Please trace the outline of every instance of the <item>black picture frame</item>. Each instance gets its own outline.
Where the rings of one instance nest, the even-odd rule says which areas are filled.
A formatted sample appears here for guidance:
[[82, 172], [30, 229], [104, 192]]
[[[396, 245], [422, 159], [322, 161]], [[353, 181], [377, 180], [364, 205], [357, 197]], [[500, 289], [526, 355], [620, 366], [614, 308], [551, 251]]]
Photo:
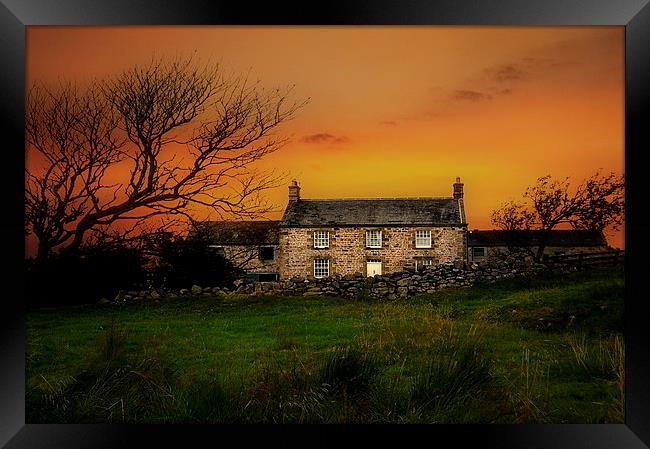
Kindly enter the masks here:
[[[164, 2], [153, 0], [86, 1], [82, 0], [0, 0], [0, 109], [5, 131], [2, 139], [4, 171], [2, 177], [5, 207], [0, 222], [4, 239], [2, 305], [0, 314], [0, 446], [13, 448], [202, 447], [229, 444], [278, 443], [284, 445], [333, 445], [357, 437], [363, 438], [365, 446], [377, 443], [394, 445], [411, 442], [478, 447], [523, 448], [647, 448], [650, 442], [650, 365], [647, 318], [644, 312], [646, 265], [644, 255], [650, 253], [650, 223], [644, 208], [649, 189], [642, 170], [648, 166], [650, 89], [650, 7], [647, 0], [587, 0], [503, 1], [451, 0], [435, 2], [423, 0], [365, 2], [361, 0], [294, 4], [273, 2], [260, 3], [195, 0]], [[626, 217], [625, 226], [626, 265], [625, 318], [626, 364], [626, 399], [625, 424], [553, 425], [321, 426], [261, 426], [252, 431], [248, 426], [175, 426], [90, 424], [80, 425], [25, 425], [25, 337], [23, 291], [24, 229], [24, 103], [25, 81], [25, 27], [33, 25], [153, 25], [158, 24], [327, 25], [625, 25], [626, 51], [625, 128]]]

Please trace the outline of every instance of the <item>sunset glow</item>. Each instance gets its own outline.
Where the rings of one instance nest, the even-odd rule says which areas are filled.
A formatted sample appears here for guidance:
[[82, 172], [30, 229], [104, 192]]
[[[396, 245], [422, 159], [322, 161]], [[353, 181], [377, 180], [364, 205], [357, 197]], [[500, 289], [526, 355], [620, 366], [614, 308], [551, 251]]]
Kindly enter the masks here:
[[[452, 26], [274, 27], [195, 26], [115, 27], [28, 27], [27, 31], [27, 86], [38, 80], [55, 83], [59, 78], [82, 82], [108, 75], [163, 55], [195, 55], [199, 61], [219, 61], [225, 70], [240, 73], [248, 71], [267, 88], [295, 84], [293, 97], [311, 100], [279, 131], [292, 139], [285, 147], [259, 161], [260, 169], [275, 169], [300, 182], [304, 198], [452, 196], [452, 184], [458, 175], [465, 184], [465, 207], [470, 229], [491, 229], [490, 212], [506, 200], [515, 199], [540, 176], [570, 177], [577, 183], [598, 170], [624, 172], [624, 27], [460, 27]], [[267, 218], [279, 219], [288, 199], [286, 185], [267, 192], [278, 210]], [[624, 247], [623, 230], [606, 234], [611, 246]]]

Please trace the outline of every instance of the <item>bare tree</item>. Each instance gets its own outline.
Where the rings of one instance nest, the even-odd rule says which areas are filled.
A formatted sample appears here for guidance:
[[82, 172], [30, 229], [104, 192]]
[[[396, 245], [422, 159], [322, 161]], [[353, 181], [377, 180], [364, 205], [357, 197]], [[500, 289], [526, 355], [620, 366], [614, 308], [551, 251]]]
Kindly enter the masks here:
[[157, 59], [145, 66], [136, 66], [108, 79], [95, 82], [83, 89], [66, 83], [53, 90], [38, 82], [29, 91], [26, 120], [27, 150], [36, 152], [26, 175], [26, 229], [38, 238], [38, 258], [47, 257], [52, 251], [64, 248], [71, 251], [78, 249], [88, 235], [97, 232], [109, 236], [116, 223], [130, 223], [125, 227], [132, 231], [154, 217], [181, 217], [191, 220], [191, 208], [204, 207], [220, 216], [255, 217], [271, 210], [260, 193], [279, 184], [277, 173], [255, 171], [255, 162], [282, 147], [288, 140], [277, 135], [277, 128], [292, 117], [307, 101], [289, 101], [293, 87], [268, 91], [245, 76], [228, 75], [217, 65], [200, 65], [189, 59]]
[[535, 260], [541, 260], [551, 231], [561, 224], [567, 224], [576, 229], [588, 229], [602, 232], [607, 226], [616, 229], [623, 223], [624, 205], [624, 177], [611, 173], [605, 176], [597, 172], [573, 189], [569, 177], [558, 180], [549, 175], [538, 178], [536, 184], [527, 188], [523, 195], [523, 202], [509, 202], [492, 212], [492, 222], [496, 227], [506, 230], [517, 230], [536, 229], [540, 231], [539, 245], [535, 254]]
[[503, 204], [500, 208], [493, 211], [491, 215], [491, 220], [494, 225], [503, 230], [516, 230], [529, 229], [532, 227], [536, 214], [526, 209], [526, 204], [510, 201]]

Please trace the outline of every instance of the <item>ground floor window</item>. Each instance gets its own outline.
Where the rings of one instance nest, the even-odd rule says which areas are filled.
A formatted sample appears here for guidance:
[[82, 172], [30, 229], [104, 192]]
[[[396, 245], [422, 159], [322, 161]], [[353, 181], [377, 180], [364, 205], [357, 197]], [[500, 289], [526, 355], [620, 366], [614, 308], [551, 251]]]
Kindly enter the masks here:
[[216, 254], [220, 256], [225, 257], [225, 252], [224, 248], [219, 246], [213, 245], [209, 245], [209, 248]]
[[472, 253], [474, 257], [484, 257], [485, 255], [485, 248], [483, 247], [475, 247], [471, 250], [473, 250], [473, 253]]
[[279, 277], [278, 273], [269, 272], [267, 273], [246, 273], [246, 282], [250, 283], [255, 282], [273, 282], [278, 281]]
[[314, 277], [319, 278], [328, 277], [329, 275], [330, 263], [329, 259], [314, 259]]
[[429, 266], [433, 265], [433, 259], [429, 258], [424, 258], [420, 259], [417, 259], [416, 262], [416, 269], [421, 269], [427, 266]]

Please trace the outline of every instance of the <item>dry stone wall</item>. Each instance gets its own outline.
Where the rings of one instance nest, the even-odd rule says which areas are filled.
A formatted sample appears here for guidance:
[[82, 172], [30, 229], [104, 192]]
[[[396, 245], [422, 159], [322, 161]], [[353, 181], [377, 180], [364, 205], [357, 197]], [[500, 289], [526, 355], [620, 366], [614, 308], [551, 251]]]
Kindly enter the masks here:
[[441, 289], [457, 287], [468, 287], [478, 282], [493, 282], [500, 279], [534, 275], [546, 269], [545, 265], [529, 264], [505, 263], [500, 267], [475, 264], [466, 267], [462, 262], [456, 261], [428, 267], [420, 270], [410, 269], [381, 276], [367, 277], [361, 273], [338, 275], [317, 279], [312, 276], [303, 277], [297, 276], [277, 282], [264, 282], [246, 283], [241, 279], [236, 281], [232, 288], [191, 286], [190, 288], [171, 291], [156, 290], [128, 291], [121, 291], [114, 300], [118, 301], [139, 300], [159, 300], [166, 297], [186, 296], [190, 297], [203, 296], [207, 297], [225, 295], [271, 295], [294, 296], [337, 296], [347, 298], [369, 298], [393, 300], [410, 297], [425, 293], [431, 293]]
[[361, 273], [331, 276], [327, 278], [317, 279], [311, 276], [305, 277], [296, 276], [276, 283], [258, 283], [240, 286], [236, 291], [240, 293], [268, 295], [309, 296], [327, 295], [349, 298], [364, 297], [393, 300], [436, 291], [442, 289], [454, 287], [468, 287], [478, 282], [493, 282], [500, 279], [535, 275], [547, 268], [543, 265], [504, 265], [499, 267], [474, 264], [470, 267], [464, 267], [462, 262], [448, 262], [424, 268], [420, 270], [410, 269], [379, 276], [367, 277]]

